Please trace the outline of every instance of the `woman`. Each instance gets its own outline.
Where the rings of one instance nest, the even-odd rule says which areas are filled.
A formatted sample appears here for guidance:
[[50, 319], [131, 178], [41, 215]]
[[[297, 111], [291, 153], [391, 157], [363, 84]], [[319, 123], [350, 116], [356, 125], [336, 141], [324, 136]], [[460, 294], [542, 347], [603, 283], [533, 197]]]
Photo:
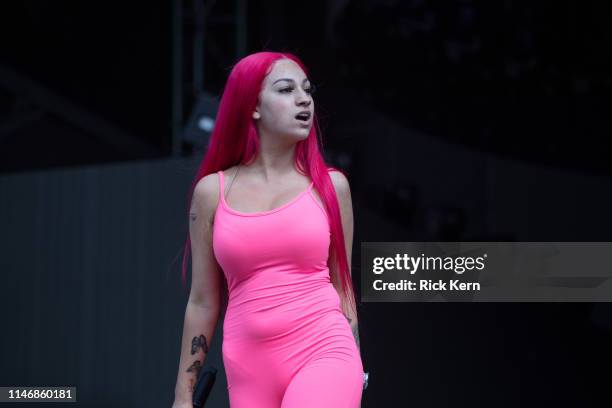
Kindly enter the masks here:
[[190, 407], [194, 383], [206, 357], [219, 315], [227, 303], [223, 328], [222, 354], [227, 377], [230, 406], [234, 408], [360, 407], [364, 375], [360, 356], [356, 308], [349, 263], [353, 232], [352, 206], [348, 181], [342, 173], [326, 166], [319, 151], [311, 85], [301, 60], [289, 53], [261, 52], [244, 57], [233, 67], [224, 90], [209, 147], [192, 187], [190, 215], [190, 240], [192, 256], [192, 285], [185, 315], [182, 348], [175, 394], [175, 407]]

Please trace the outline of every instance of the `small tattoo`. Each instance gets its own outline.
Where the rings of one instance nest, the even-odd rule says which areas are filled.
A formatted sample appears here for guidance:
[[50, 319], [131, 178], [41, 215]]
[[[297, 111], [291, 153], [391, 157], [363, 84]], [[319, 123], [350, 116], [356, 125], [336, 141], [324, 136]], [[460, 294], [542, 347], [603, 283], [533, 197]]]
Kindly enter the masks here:
[[199, 376], [199, 374], [202, 368], [201, 362], [198, 360], [197, 360], [193, 362], [193, 363], [187, 370], [187, 372], [194, 372], [197, 379]]
[[201, 334], [199, 337], [197, 336], [192, 339], [191, 352], [192, 356], [194, 354], [201, 348], [203, 349], [206, 354], [209, 350], [205, 336]]
[[189, 216], [191, 221], [195, 221], [197, 217], [196, 213], [190, 213]]

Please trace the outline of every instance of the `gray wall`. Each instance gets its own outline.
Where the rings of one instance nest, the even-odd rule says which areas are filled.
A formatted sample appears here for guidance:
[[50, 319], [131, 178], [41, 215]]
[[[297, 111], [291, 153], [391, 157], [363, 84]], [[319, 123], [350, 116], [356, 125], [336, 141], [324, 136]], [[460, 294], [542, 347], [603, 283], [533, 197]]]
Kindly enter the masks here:
[[[0, 216], [2, 252], [1, 262], [4, 321], [0, 382], [4, 385], [73, 385], [78, 387], [79, 406], [170, 406], [178, 362], [185, 301], [188, 293], [180, 284], [180, 257], [174, 260], [181, 250], [188, 230], [184, 213], [188, 188], [195, 170], [188, 161], [159, 160], [0, 176]], [[225, 401], [225, 378], [221, 370], [212, 400]], [[214, 338], [209, 362], [220, 368], [218, 341]]]

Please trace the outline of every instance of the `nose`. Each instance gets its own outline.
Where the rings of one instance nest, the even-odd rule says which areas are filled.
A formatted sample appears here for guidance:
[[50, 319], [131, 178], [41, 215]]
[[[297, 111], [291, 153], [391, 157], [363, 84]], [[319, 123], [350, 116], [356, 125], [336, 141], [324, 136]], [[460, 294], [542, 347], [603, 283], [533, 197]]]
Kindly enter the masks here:
[[297, 93], [296, 102], [298, 106], [303, 106], [308, 107], [312, 103], [312, 99], [310, 95], [303, 90], [300, 89], [300, 92]]

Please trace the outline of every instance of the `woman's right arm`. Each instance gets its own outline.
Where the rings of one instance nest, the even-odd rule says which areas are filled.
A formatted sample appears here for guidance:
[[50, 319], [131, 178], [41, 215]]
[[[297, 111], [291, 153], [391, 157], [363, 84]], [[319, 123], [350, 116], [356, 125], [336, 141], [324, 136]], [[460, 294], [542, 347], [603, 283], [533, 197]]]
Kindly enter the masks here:
[[220, 306], [220, 290], [222, 283], [222, 272], [214, 256], [212, 248], [212, 224], [218, 201], [218, 179], [216, 174], [211, 174], [201, 179], [196, 185], [193, 194], [189, 218], [189, 229], [191, 245], [192, 267], [192, 277], [190, 295], [186, 307], [178, 374], [175, 389], [175, 399], [173, 407], [193, 407], [192, 400], [194, 387], [200, 371], [206, 358], [219, 316]]

